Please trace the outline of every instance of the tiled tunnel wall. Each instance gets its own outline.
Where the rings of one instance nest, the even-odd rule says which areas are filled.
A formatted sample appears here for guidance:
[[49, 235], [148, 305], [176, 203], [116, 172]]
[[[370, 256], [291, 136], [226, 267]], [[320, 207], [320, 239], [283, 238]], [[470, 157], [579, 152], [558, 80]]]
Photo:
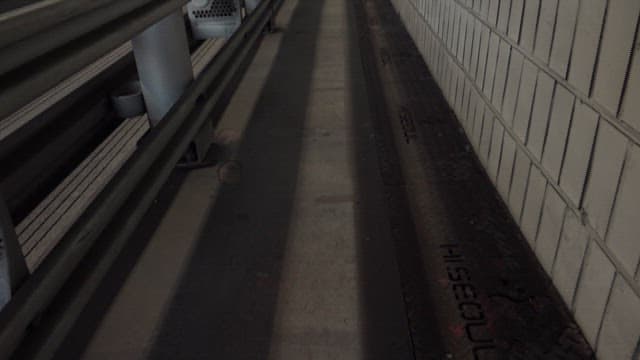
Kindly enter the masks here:
[[397, 10], [493, 181], [533, 249], [601, 359], [638, 359], [640, 350], [640, 39], [639, 33], [640, 0], [391, 0]]

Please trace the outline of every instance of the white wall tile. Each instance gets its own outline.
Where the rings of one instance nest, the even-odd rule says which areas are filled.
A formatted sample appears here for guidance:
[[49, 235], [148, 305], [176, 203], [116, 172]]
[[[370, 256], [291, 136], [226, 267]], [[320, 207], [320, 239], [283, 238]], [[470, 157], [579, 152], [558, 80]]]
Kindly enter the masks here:
[[484, 101], [479, 100], [477, 104], [475, 115], [476, 118], [474, 122], [473, 137], [474, 141], [474, 145], [476, 149], [476, 152], [479, 152], [480, 146], [480, 138], [482, 131], [483, 127], [483, 123], [485, 112], [485, 108]]
[[552, 46], [549, 65], [554, 70], [562, 77], [566, 78], [573, 41], [574, 32], [577, 16], [579, 4], [579, 0], [563, 0], [558, 3], [557, 19]]
[[610, 300], [604, 318], [598, 342], [597, 351], [597, 355], [600, 360], [606, 360], [631, 359], [637, 355], [636, 351], [640, 337], [640, 300], [623, 278], [617, 277], [612, 291]]
[[514, 42], [519, 42], [520, 37], [520, 33], [523, 16], [524, 6], [524, 0], [512, 0], [510, 16], [509, 24], [508, 29], [508, 35]]
[[580, 7], [574, 43], [572, 51], [571, 64], [569, 72], [569, 82], [580, 90], [584, 94], [589, 94], [594, 71], [595, 67], [596, 59], [604, 17], [607, 0], [583, 0]]
[[548, 135], [545, 144], [542, 162], [543, 166], [548, 172], [554, 182], [558, 183], [562, 164], [563, 163], [569, 128], [574, 108], [575, 96], [563, 86], [557, 86], [554, 97], [549, 125]]
[[631, 50], [635, 44], [633, 44], [640, 7], [640, 0], [610, 0], [608, 7], [599, 56], [594, 82], [593, 97], [612, 113], [617, 115], [624, 83], [630, 59]]
[[540, 0], [525, 0], [524, 15], [522, 20], [522, 24], [520, 44], [530, 54], [532, 54], [534, 50], [534, 46], [537, 30], [538, 17], [539, 13], [540, 5]]
[[467, 72], [471, 69], [472, 50], [473, 44], [473, 39], [475, 27], [475, 22], [474, 18], [468, 15], [466, 25], [467, 25], [465, 35], [466, 33], [466, 39], [464, 51], [464, 65]]
[[589, 238], [588, 232], [579, 219], [573, 211], [567, 211], [559, 244], [557, 254], [552, 273], [553, 281], [564, 300], [569, 305], [573, 304], [573, 300], [584, 258]]
[[494, 84], [494, 88], [492, 94], [492, 102], [496, 109], [502, 109], [502, 106], [504, 98], [504, 93], [506, 85], [506, 80], [508, 71], [510, 56], [511, 48], [509, 44], [505, 41], [501, 41], [499, 50], [498, 59], [496, 66], [496, 70]]
[[522, 216], [521, 225], [522, 232], [533, 248], [535, 248], [535, 242], [539, 225], [542, 206], [545, 195], [545, 191], [547, 187], [547, 181], [541, 171], [536, 167], [532, 165], [530, 172], [529, 178]]
[[531, 161], [524, 151], [520, 150], [517, 150], [510, 193], [509, 198], [509, 207], [514, 218], [519, 224], [520, 222], [524, 200], [529, 179], [529, 174], [531, 166]]
[[471, 57], [470, 61], [469, 74], [471, 78], [476, 79], [479, 59], [480, 43], [481, 34], [482, 28], [482, 23], [476, 19], [473, 24], [474, 24], [474, 28], [472, 42], [472, 46]]
[[534, 97], [538, 74], [538, 70], [536, 66], [528, 60], [525, 60], [523, 66], [522, 74], [518, 92], [518, 96], [515, 114], [514, 116], [513, 127], [515, 133], [523, 143], [526, 143], [528, 134]]
[[514, 165], [516, 146], [515, 142], [507, 132], [505, 132], [503, 140], [502, 153], [500, 163], [500, 168], [498, 174], [497, 187], [504, 200], [508, 201]]
[[491, 142], [491, 147], [489, 156], [488, 173], [495, 185], [496, 182], [500, 163], [502, 149], [504, 131], [504, 128], [500, 122], [501, 121], [496, 120], [493, 127], [493, 134]]
[[592, 225], [601, 237], [604, 238], [609, 222], [610, 215], [617, 190], [618, 184], [627, 146], [627, 142], [624, 136], [614, 128], [603, 120], [599, 125], [594, 152], [594, 156], [586, 191], [584, 203], [585, 210]]
[[554, 261], [567, 206], [561, 196], [553, 188], [549, 186], [546, 191], [535, 249], [537, 255], [540, 262], [547, 273], [551, 273], [552, 267]]
[[547, 64], [550, 54], [552, 41], [554, 33], [556, 18], [556, 13], [558, 4], [558, 0], [541, 0], [537, 32], [535, 43], [535, 51], [534, 49], [535, 56]]
[[516, 106], [516, 102], [518, 98], [518, 92], [521, 82], [521, 78], [524, 61], [524, 57], [518, 50], [512, 50], [507, 80], [507, 84], [505, 89], [505, 93], [502, 110], [503, 117], [509, 127], [513, 127], [513, 120]]
[[488, 17], [487, 19], [489, 23], [493, 25], [497, 25], [498, 12], [499, 10], [500, 0], [486, 0], [490, 2], [489, 3], [488, 13]]
[[574, 315], [584, 334], [591, 345], [595, 346], [612, 285], [615, 274], [615, 268], [613, 264], [595, 241], [592, 240], [589, 246], [576, 292], [574, 307]]
[[630, 151], [624, 166], [619, 189], [611, 219], [611, 227], [607, 236], [607, 244], [613, 253], [619, 260], [624, 268], [631, 274], [635, 274], [640, 258], [640, 147], [634, 146]]
[[639, 28], [639, 34], [636, 35], [637, 42], [628, 79], [626, 90], [623, 101], [620, 118], [628, 124], [632, 126], [635, 130], [640, 131], [640, 52], [640, 26]]
[[483, 91], [488, 98], [491, 98], [494, 82], [495, 78], [496, 66], [498, 59], [498, 54], [500, 46], [500, 38], [496, 33], [492, 33], [490, 38], [489, 47], [486, 66], [485, 77], [483, 88]]
[[582, 102], [577, 102], [570, 131], [565, 161], [562, 170], [560, 180], [560, 185], [576, 207], [581, 205], [587, 174], [589, 164], [595, 139], [599, 116], [598, 113]]
[[538, 75], [534, 100], [527, 141], [527, 146], [536, 158], [539, 160], [541, 159], [547, 132], [550, 113], [555, 87], [555, 82], [550, 76], [543, 72], [539, 72]]
[[482, 27], [480, 44], [478, 65], [476, 79], [476, 83], [482, 90], [484, 86], [484, 82], [486, 71], [486, 66], [488, 55], [488, 48], [491, 36], [489, 28], [483, 25]]
[[493, 127], [495, 122], [498, 122], [494, 118], [494, 116], [489, 107], [485, 107], [485, 114], [483, 122], [483, 129], [481, 134], [480, 153], [480, 158], [486, 168], [488, 164], [488, 158], [489, 152], [491, 145], [491, 141], [493, 133]]
[[501, 0], [499, 5], [498, 18], [497, 27], [500, 32], [504, 34], [508, 33], [508, 27], [510, 15], [511, 4], [512, 0]]

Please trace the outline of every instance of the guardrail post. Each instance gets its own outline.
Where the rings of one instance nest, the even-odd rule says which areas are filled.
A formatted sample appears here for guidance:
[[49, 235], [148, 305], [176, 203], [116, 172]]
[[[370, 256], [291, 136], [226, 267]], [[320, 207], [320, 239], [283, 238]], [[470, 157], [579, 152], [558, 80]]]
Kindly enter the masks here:
[[147, 29], [133, 39], [133, 49], [147, 111], [152, 125], [157, 125], [180, 97], [193, 79], [193, 71], [191, 62], [185, 25], [181, 11], [177, 11]]
[[8, 209], [2, 197], [0, 195], [0, 308], [7, 304], [11, 298], [12, 294], [28, 274], [26, 263], [20, 247], [13, 223]]

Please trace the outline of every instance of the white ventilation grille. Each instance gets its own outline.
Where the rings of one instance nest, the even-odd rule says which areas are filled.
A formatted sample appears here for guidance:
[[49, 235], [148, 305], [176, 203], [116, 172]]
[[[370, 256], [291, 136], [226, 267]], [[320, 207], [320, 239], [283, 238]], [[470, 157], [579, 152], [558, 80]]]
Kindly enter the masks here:
[[238, 9], [237, 5], [234, 0], [219, 0], [217, 1], [213, 1], [209, 4], [208, 8], [206, 7], [200, 10], [194, 10], [193, 13], [194, 17], [199, 19], [202, 18], [217, 18], [232, 17], [237, 14]]
[[241, 15], [239, 0], [193, 0], [188, 5], [188, 9], [189, 17], [194, 35], [197, 39], [216, 38], [229, 38], [233, 33], [241, 24]]

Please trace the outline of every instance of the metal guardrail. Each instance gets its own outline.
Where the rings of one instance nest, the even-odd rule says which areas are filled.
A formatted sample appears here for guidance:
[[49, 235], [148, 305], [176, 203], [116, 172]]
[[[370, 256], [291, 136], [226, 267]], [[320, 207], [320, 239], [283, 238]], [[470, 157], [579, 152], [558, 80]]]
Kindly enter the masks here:
[[[101, 7], [93, 11], [84, 12], [70, 19], [60, 22], [49, 28], [44, 28], [38, 23], [34, 23], [33, 16], [38, 19], [42, 17], [46, 20], [57, 17], [65, 18], [66, 14], [62, 15], [57, 11], [50, 11], [40, 16], [29, 13], [28, 18], [13, 26], [14, 28], [8, 34], [19, 34], [18, 40], [14, 39], [10, 43], [0, 47], [0, 74], [4, 74], [48, 52], [72, 41], [85, 34], [98, 28], [112, 21], [149, 3], [151, 0], [119, 0], [117, 1], [109, 1]], [[11, 26], [7, 23], [0, 21], [0, 28]], [[65, 3], [77, 3], [74, 1], [65, 1]], [[29, 34], [26, 38], [22, 32]], [[37, 29], [42, 29], [37, 32], [32, 32]]]
[[[200, 129], [223, 98], [227, 87], [231, 84], [242, 64], [273, 17], [282, 0], [263, 0], [231, 38], [227, 41], [218, 54], [189, 87], [159, 125], [151, 129], [139, 144], [137, 150], [73, 226], [39, 268], [21, 284], [6, 307], [0, 313], [0, 358], [9, 357], [16, 349], [33, 320], [49, 305], [76, 267], [95, 243], [102, 238], [108, 238], [110, 245], [109, 256], [105, 256], [95, 270], [98, 278], [104, 275], [113, 260], [150, 206], [176, 164]], [[69, 75], [97, 57], [126, 41], [150, 25], [172, 12], [186, 1], [181, 0], [153, 1], [155, 2], [127, 15], [55, 52], [56, 56], [42, 60], [36, 68], [38, 72], [21, 79], [12, 79], [0, 93], [0, 118], [19, 106], [20, 102], [35, 96], [61, 76], [57, 73]]]
[[20, 247], [19, 241], [11, 220], [11, 216], [8, 208], [4, 200], [0, 196], [0, 242], [2, 245], [3, 254], [0, 258], [0, 308], [4, 306], [10, 301], [12, 293], [16, 291], [19, 284], [28, 276], [28, 269]]
[[31, 35], [40, 32], [49, 27], [67, 20], [78, 15], [82, 14], [108, 4], [110, 0], [80, 0], [76, 1], [54, 0], [41, 0], [2, 14], [0, 14], [0, 47], [4, 47], [8, 44], [18, 41]]
[[[46, 29], [46, 42], [56, 43], [56, 39], [63, 38], [70, 41], [34, 58], [32, 54], [6, 68], [16, 69], [0, 76], [0, 118], [7, 116], [60, 82], [136, 35], [173, 12], [181, 8], [188, 0], [155, 0], [132, 11], [122, 14], [117, 18], [90, 32], [82, 33], [84, 20], [72, 18], [70, 25], [65, 22]], [[114, 16], [113, 12], [101, 11], [112, 7], [106, 7], [82, 14], [98, 22], [102, 22]], [[12, 46], [40, 48], [42, 40], [41, 35], [37, 35], [14, 42]], [[76, 34], [73, 39], [68, 37], [72, 34]]]

